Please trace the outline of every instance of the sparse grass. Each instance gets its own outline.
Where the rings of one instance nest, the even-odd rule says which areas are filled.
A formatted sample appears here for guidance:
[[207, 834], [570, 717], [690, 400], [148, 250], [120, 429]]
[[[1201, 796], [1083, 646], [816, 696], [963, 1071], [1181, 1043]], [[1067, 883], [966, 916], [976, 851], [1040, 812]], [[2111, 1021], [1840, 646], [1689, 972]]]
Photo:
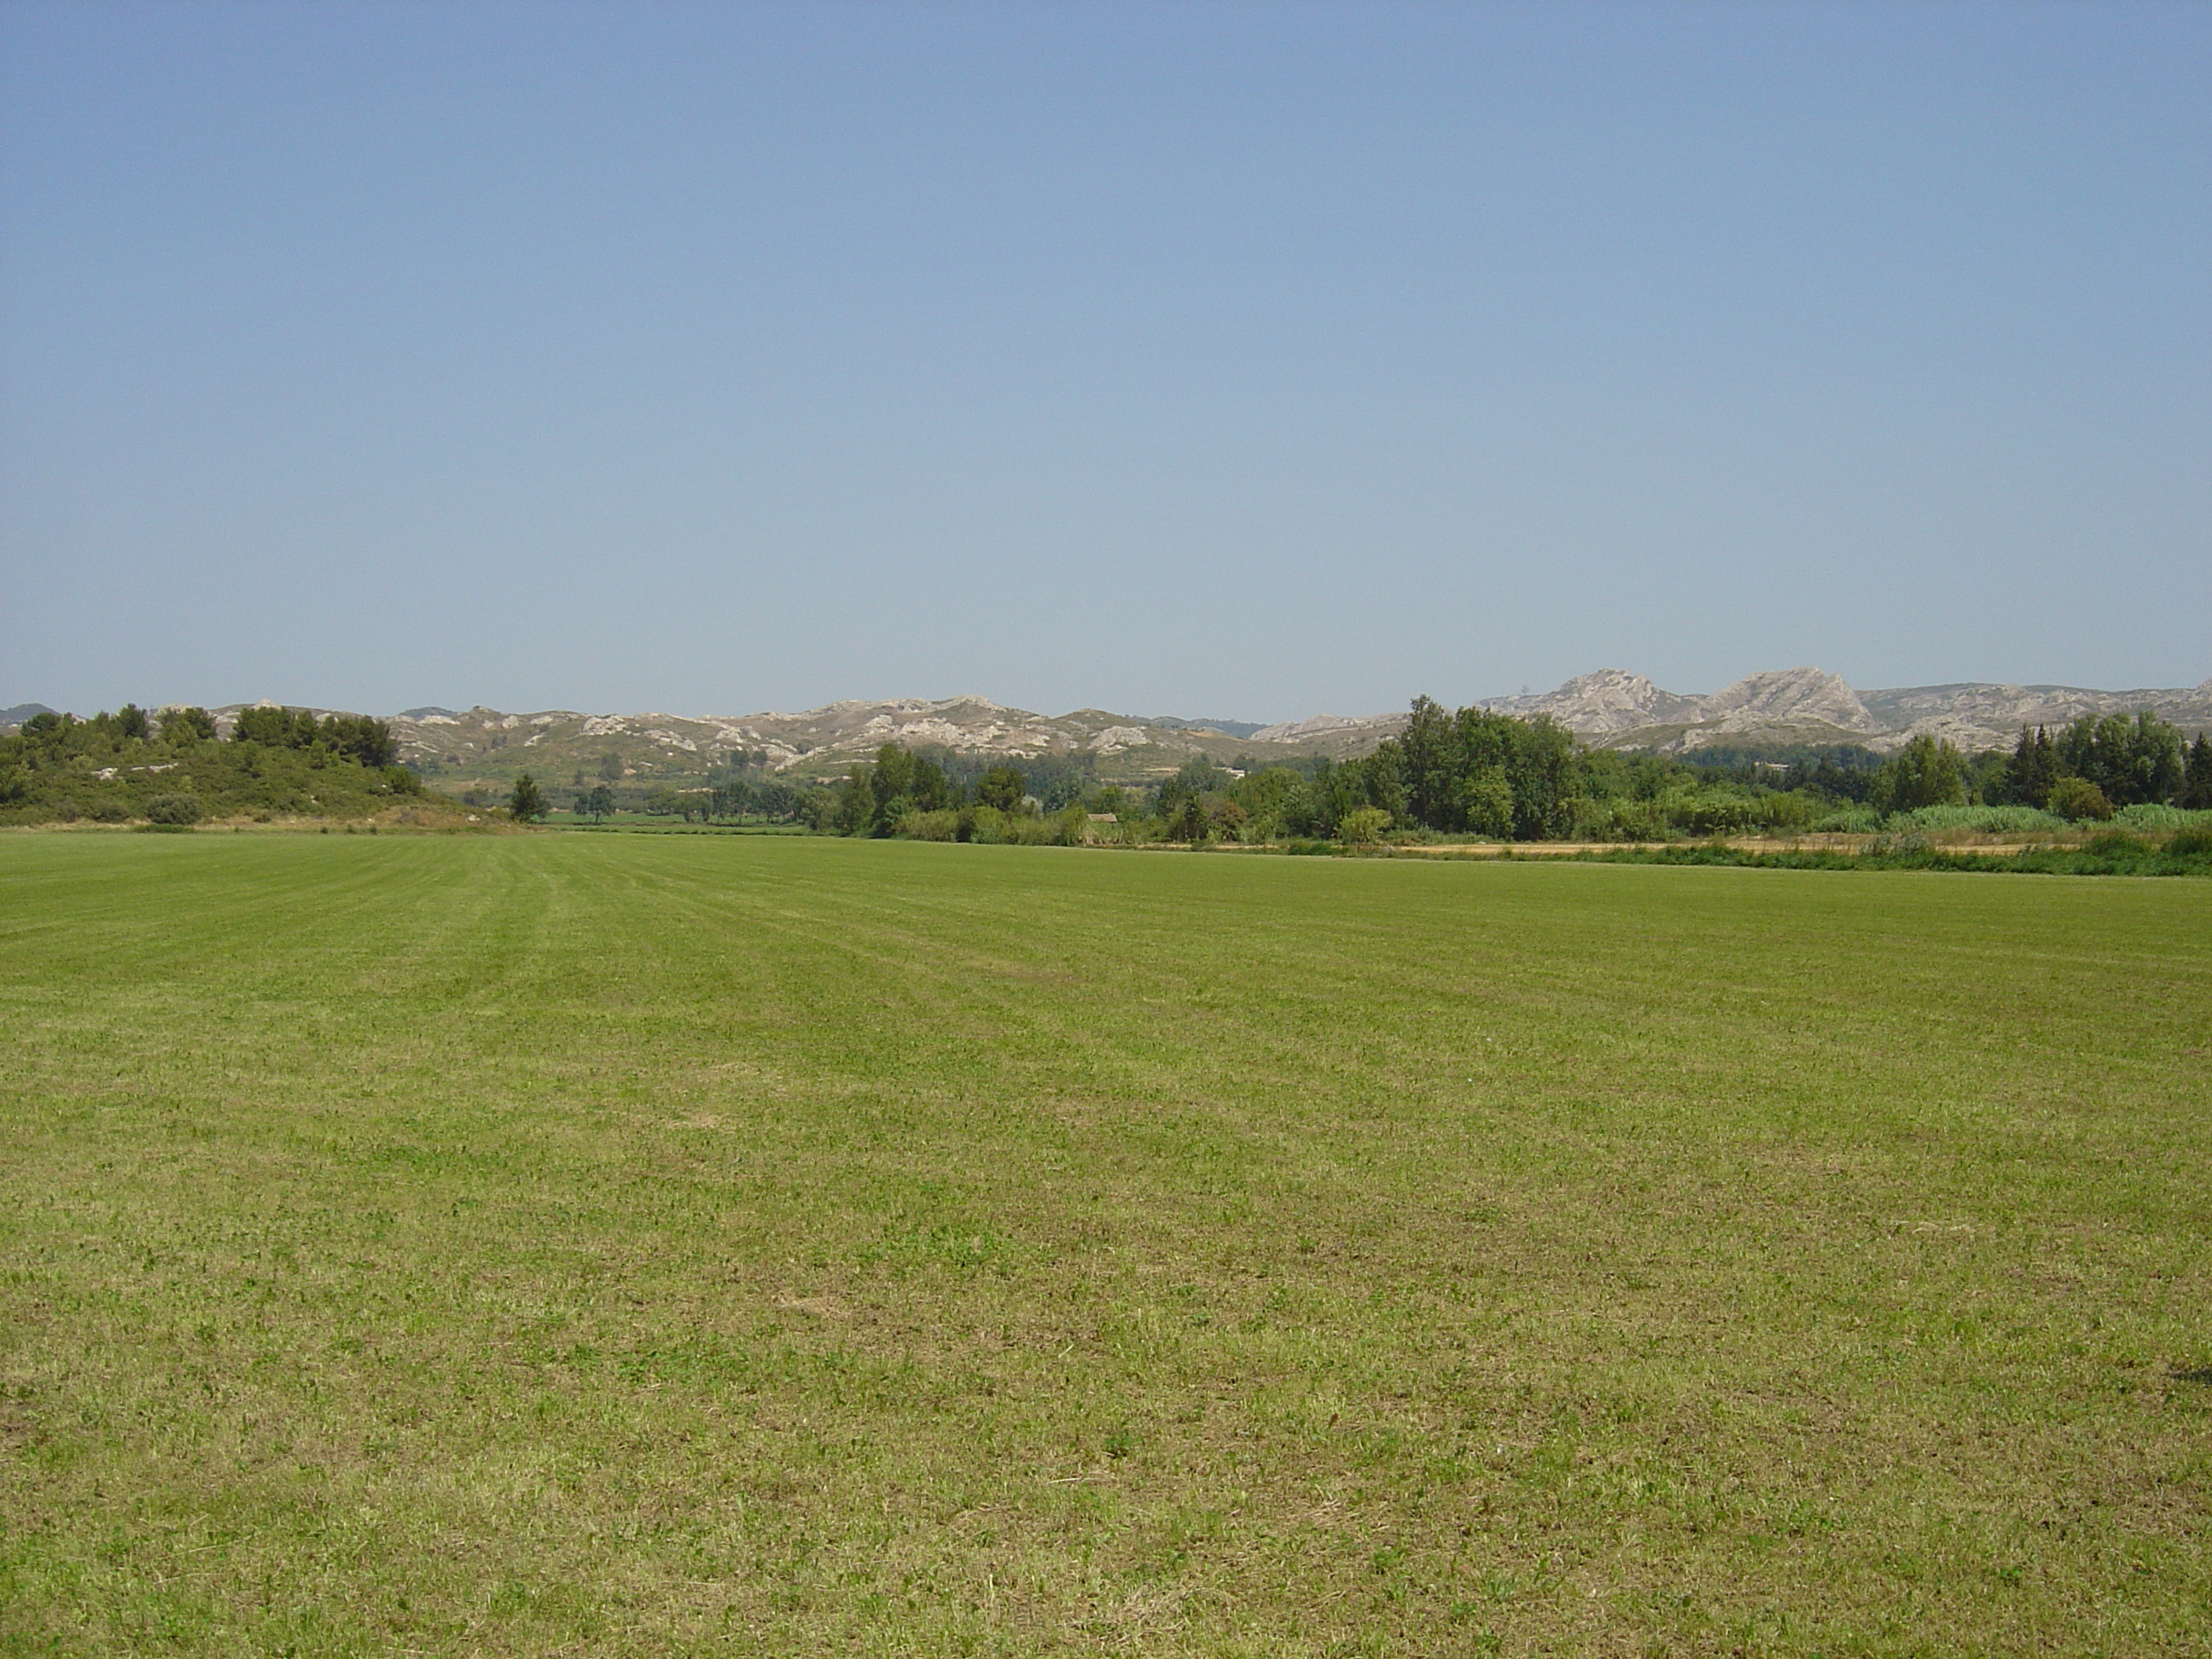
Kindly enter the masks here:
[[757, 836], [20, 836], [0, 842], [0, 1009], [8, 1030], [0, 1393], [0, 1650], [27, 1653], [2201, 1654], [2212, 1620], [2212, 1200], [2205, 1142], [2212, 1010], [2212, 884], [1381, 860], [1190, 858]]
[[[1613, 863], [1721, 866], [1811, 871], [1893, 871], [2040, 876], [2212, 877], [2212, 833], [2193, 830], [2154, 843], [2118, 830], [2106, 830], [2067, 844], [1996, 850], [1935, 844], [1922, 836], [1878, 837], [1856, 850], [1763, 848], [1757, 843], [1715, 842], [1566, 853], [1560, 856]], [[1547, 856], [1539, 847], [1534, 855]]]
[[2047, 811], [2025, 805], [1941, 805], [1897, 813], [1875, 826], [1894, 833], [1960, 831], [1992, 836], [2051, 835], [2065, 833], [2075, 827], [2069, 821]]

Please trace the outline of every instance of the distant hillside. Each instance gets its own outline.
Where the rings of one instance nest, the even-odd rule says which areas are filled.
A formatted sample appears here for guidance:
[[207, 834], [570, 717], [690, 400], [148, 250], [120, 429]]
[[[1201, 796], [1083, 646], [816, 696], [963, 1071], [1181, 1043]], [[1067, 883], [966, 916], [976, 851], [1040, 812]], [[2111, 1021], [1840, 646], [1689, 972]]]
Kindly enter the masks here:
[[751, 764], [797, 781], [842, 779], [848, 767], [888, 742], [972, 755], [1030, 760], [1055, 756], [1084, 757], [1102, 780], [1133, 781], [1167, 776], [1195, 754], [1225, 765], [1362, 753], [1372, 749], [1388, 731], [1274, 738], [1255, 723], [1133, 716], [1091, 708], [1050, 717], [969, 696], [943, 700], [843, 701], [810, 710], [702, 718], [662, 713], [592, 715], [567, 709], [513, 714], [481, 707], [460, 712], [424, 707], [392, 718], [404, 757], [447, 787], [502, 781], [523, 768], [558, 787], [577, 780], [643, 781], [699, 776], [717, 764]]
[[2212, 678], [2192, 688], [2109, 691], [2057, 685], [2008, 685], [1978, 683], [1868, 691], [1861, 698], [1870, 713], [1891, 731], [1930, 731], [1967, 747], [2010, 745], [2021, 725], [2056, 726], [2086, 714], [2128, 714], [2148, 708], [2192, 734], [2212, 728]]
[[1485, 707], [1519, 715], [1547, 714], [1601, 746], [1680, 751], [1717, 745], [1856, 743], [1881, 751], [1899, 747], [1913, 735], [1929, 732], [1970, 750], [2011, 745], [2021, 725], [2061, 725], [2086, 714], [2124, 714], [2148, 708], [2191, 733], [2212, 727], [2212, 679], [2193, 688], [2106, 691], [2056, 686], [2019, 686], [1976, 683], [1857, 692], [1838, 676], [1810, 667], [1756, 673], [1708, 696], [1684, 696], [1663, 690], [1648, 678], [1613, 669], [1578, 676], [1549, 694], [1490, 699]]
[[[405, 756], [447, 787], [499, 784], [526, 767], [556, 787], [586, 780], [647, 781], [701, 776], [717, 763], [750, 763], [796, 781], [835, 778], [885, 742], [1012, 759], [1082, 757], [1101, 779], [1133, 781], [1163, 778], [1195, 754], [1226, 765], [1364, 756], [1402, 727], [1406, 714], [1323, 715], [1271, 725], [1131, 716], [1090, 708], [1052, 717], [971, 696], [939, 700], [843, 701], [806, 711], [724, 717], [419, 708], [393, 720]], [[2212, 726], [2212, 682], [2195, 689], [2124, 692], [1971, 684], [1858, 692], [1837, 676], [1810, 667], [1756, 673], [1707, 696], [1668, 692], [1646, 678], [1613, 669], [1582, 675], [1548, 694], [1490, 699], [1486, 707], [1519, 715], [1548, 714], [1599, 746], [1681, 751], [1711, 746], [1856, 744], [1886, 752], [1925, 730], [1973, 750], [2009, 745], [2021, 723], [2061, 724], [2082, 714], [2151, 708], [2192, 732]]]
[[1249, 737], [1264, 729], [1262, 723], [1208, 719], [1188, 720], [1172, 716], [1152, 716], [1144, 724], [1170, 730], [1212, 731], [1235, 737]]
[[60, 712], [50, 708], [42, 703], [30, 702], [19, 705], [0, 711], [0, 732], [10, 732], [19, 729], [22, 723], [41, 714]]
[[[966, 696], [942, 700], [847, 700], [807, 710], [724, 716], [412, 708], [390, 719], [404, 758], [445, 788], [500, 787], [526, 768], [555, 788], [583, 780], [646, 783], [701, 779], [717, 765], [752, 766], [793, 781], [836, 780], [885, 742], [1008, 759], [1078, 758], [1103, 781], [1144, 781], [1167, 776], [1195, 754], [1224, 765], [1359, 757], [1403, 727], [1406, 714], [1323, 714], [1265, 726], [1235, 720], [1133, 716], [1091, 708], [1050, 716]], [[1516, 715], [1547, 714], [1598, 746], [1680, 752], [1711, 746], [1856, 744], [1887, 752], [1925, 731], [1972, 750], [2009, 746], [2021, 724], [2060, 726], [2082, 714], [2153, 710], [2191, 733], [2212, 728], [2212, 679], [2193, 688], [2108, 691], [2063, 686], [1972, 683], [1859, 691], [1832, 673], [1804, 667], [1755, 673], [1709, 696], [1672, 693], [1642, 676], [1612, 668], [1577, 676], [1553, 692], [1488, 699], [1482, 706]], [[4, 711], [0, 726], [14, 726], [46, 709], [35, 702]], [[215, 711], [226, 735], [241, 704]]]

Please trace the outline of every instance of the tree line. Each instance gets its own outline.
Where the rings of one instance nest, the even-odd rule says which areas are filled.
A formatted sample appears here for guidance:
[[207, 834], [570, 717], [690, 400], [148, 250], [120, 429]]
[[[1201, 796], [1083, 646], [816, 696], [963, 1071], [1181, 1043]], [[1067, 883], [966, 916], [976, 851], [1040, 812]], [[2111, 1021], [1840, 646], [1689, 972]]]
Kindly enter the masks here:
[[1057, 799], [1045, 799], [1018, 763], [1001, 762], [963, 774], [951, 757], [887, 744], [813, 810], [817, 826], [841, 834], [959, 840], [1371, 841], [1394, 830], [1504, 840], [1657, 840], [1687, 835], [1802, 830], [1850, 808], [1877, 819], [1943, 805], [2021, 805], [2090, 820], [2135, 804], [2212, 808], [2212, 740], [2200, 734], [2193, 746], [2158, 715], [2086, 717], [2057, 732], [2023, 732], [2019, 751], [1967, 756], [1947, 740], [1920, 734], [1888, 758], [1852, 745], [1789, 750], [1770, 761], [1750, 750], [1687, 758], [1593, 748], [1556, 721], [1472, 708], [1449, 710], [1425, 697], [1415, 700], [1405, 730], [1358, 760], [1225, 768], [1199, 756], [1157, 786], [1099, 785], [1061, 757], [1050, 768]]
[[2136, 805], [2164, 804], [2199, 810], [2212, 809], [2212, 734], [2199, 732], [2193, 744], [2185, 744], [2181, 732], [2157, 715], [2143, 711], [2130, 719], [2116, 715], [2082, 717], [2053, 735], [2046, 727], [2025, 728], [1998, 778], [1996, 799], [2051, 811], [2072, 818], [2109, 819], [2115, 809]]
[[[2018, 749], [1966, 754], [1946, 740], [1922, 734], [1887, 757], [1857, 744], [1715, 749], [1675, 756], [1594, 748], [1553, 720], [1414, 701], [1406, 728], [1359, 759], [1223, 766], [1200, 755], [1153, 785], [1100, 782], [1086, 754], [992, 758], [887, 744], [831, 787], [790, 782], [749, 771], [718, 771], [705, 787], [654, 787], [642, 799], [646, 812], [701, 821], [778, 821], [843, 836], [985, 841], [1373, 841], [1395, 832], [1503, 840], [1657, 841], [1680, 837], [1856, 827], [1932, 807], [2021, 805], [2087, 820], [2145, 803], [2212, 808], [2212, 740], [2194, 743], [2155, 714], [2088, 717], [2056, 731], [2023, 732]], [[576, 813], [602, 819], [617, 810], [612, 789], [605, 782], [575, 792]]]

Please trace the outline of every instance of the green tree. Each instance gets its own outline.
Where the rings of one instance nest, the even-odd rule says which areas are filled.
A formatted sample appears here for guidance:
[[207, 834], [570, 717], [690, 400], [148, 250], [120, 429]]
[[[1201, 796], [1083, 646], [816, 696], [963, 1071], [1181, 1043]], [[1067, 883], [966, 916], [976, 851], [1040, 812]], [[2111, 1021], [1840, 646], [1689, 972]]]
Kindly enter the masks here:
[[216, 731], [215, 720], [207, 709], [194, 706], [178, 706], [164, 709], [160, 715], [161, 733], [164, 740], [173, 745], [190, 744], [213, 739]]
[[1564, 835], [1571, 827], [1590, 763], [1587, 751], [1572, 732], [1546, 716], [1526, 720], [1472, 706], [1450, 714], [1426, 696], [1415, 699], [1407, 725], [1395, 741], [1381, 746], [1369, 761], [1370, 803], [1394, 815], [1434, 830], [1530, 839]]
[[2212, 810], [2212, 732], [2200, 732], [2191, 750], [2186, 767], [2181, 805], [2197, 810]]
[[1481, 769], [1463, 779], [1455, 827], [1496, 839], [1510, 839], [1515, 832], [1515, 800], [1510, 776], [1504, 764], [1494, 763]]
[[1225, 841], [1242, 841], [1251, 817], [1247, 809], [1231, 796], [1223, 795], [1206, 799], [1205, 809], [1209, 829], [1213, 835]]
[[1873, 799], [1877, 810], [1885, 813], [1907, 812], [1930, 806], [1964, 804], [1963, 767], [1960, 752], [1950, 743], [1923, 733], [1917, 736], [1878, 774]]
[[1572, 732], [1547, 714], [1511, 722], [1507, 763], [1514, 800], [1514, 832], [1520, 839], [1540, 839], [1564, 836], [1571, 827], [1581, 745]]
[[233, 742], [257, 744], [267, 748], [304, 748], [313, 745], [321, 735], [320, 723], [311, 710], [260, 704], [240, 710], [233, 726]]
[[289, 746], [293, 728], [289, 711], [273, 706], [253, 706], [240, 709], [233, 721], [231, 741], [236, 744], [256, 744], [269, 747]]
[[2181, 792], [2185, 779], [2179, 730], [2150, 711], [2141, 711], [2131, 720], [2118, 715], [2085, 716], [2070, 725], [2057, 741], [2058, 755], [2065, 770], [2093, 782], [2113, 806], [2174, 800]]
[[1020, 812], [1026, 789], [1025, 781], [1018, 769], [1001, 764], [985, 771], [976, 784], [976, 803], [1010, 814]]
[[1371, 804], [1367, 798], [1365, 773], [1357, 762], [1334, 765], [1324, 760], [1317, 766], [1301, 809], [1285, 813], [1297, 830], [1328, 837], [1338, 836], [1343, 819], [1359, 808]]
[[1230, 776], [1201, 753], [1189, 757], [1176, 774], [1158, 786], [1155, 798], [1155, 809], [1163, 821], [1173, 822], [1188, 802], [1224, 793], [1233, 782]]
[[835, 796], [835, 803], [830, 811], [830, 822], [842, 836], [858, 836], [865, 831], [872, 819], [875, 805], [870, 769], [860, 764], [854, 767]]
[[1392, 822], [1406, 814], [1407, 798], [1405, 758], [1401, 745], [1395, 740], [1386, 740], [1360, 763], [1363, 787], [1368, 802]]
[[908, 790], [918, 810], [927, 811], [942, 811], [957, 805], [957, 791], [945, 770], [936, 760], [926, 755], [915, 754]]
[[2024, 726], [2013, 755], [2001, 776], [2002, 792], [2008, 803], [2046, 808], [2052, 789], [2063, 774], [2057, 751], [2047, 729], [2039, 726], [2033, 733]]
[[910, 812], [942, 811], [955, 804], [955, 792], [943, 769], [933, 759], [892, 743], [880, 746], [869, 781], [871, 800], [869, 831], [878, 837], [890, 836]]
[[362, 766], [380, 769], [396, 765], [399, 757], [399, 745], [387, 722], [368, 716], [333, 714], [323, 725], [319, 738], [334, 751]]
[[517, 822], [528, 823], [541, 819], [545, 816], [547, 806], [542, 793], [532, 775], [526, 771], [516, 775], [507, 805], [508, 815]]
[[1407, 815], [1429, 828], [1444, 830], [1463, 828], [1464, 773], [1459, 733], [1455, 719], [1433, 700], [1423, 695], [1413, 699], [1409, 723], [1398, 737]]

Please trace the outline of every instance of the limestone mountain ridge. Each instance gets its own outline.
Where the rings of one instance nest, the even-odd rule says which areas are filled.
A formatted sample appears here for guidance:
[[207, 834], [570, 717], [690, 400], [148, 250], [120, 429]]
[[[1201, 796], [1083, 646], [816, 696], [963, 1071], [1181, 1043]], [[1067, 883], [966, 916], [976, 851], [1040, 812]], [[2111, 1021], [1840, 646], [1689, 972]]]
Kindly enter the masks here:
[[1796, 743], [1856, 743], [1879, 750], [1893, 750], [1924, 732], [1971, 750], [2010, 745], [2022, 726], [2058, 726], [2086, 714], [2155, 713], [2192, 732], [2212, 726], [2212, 678], [2193, 687], [2112, 691], [2059, 685], [1976, 683], [1858, 691], [1833, 672], [1805, 666], [1754, 673], [1708, 696], [1686, 696], [1663, 690], [1646, 678], [1609, 668], [1577, 677], [1550, 693], [1491, 699], [1483, 706], [1519, 716], [1547, 715], [1601, 745], [1677, 752], [1716, 745], [1742, 746]]
[[[1196, 755], [1226, 766], [1361, 756], [1404, 727], [1407, 714], [1322, 714], [1269, 725], [1126, 714], [1093, 708], [1048, 716], [971, 695], [940, 699], [848, 699], [800, 711], [719, 716], [415, 706], [390, 717], [404, 759], [443, 782], [496, 781], [524, 769], [559, 786], [582, 778], [697, 778], [718, 766], [749, 766], [796, 781], [833, 781], [887, 741], [985, 758], [1078, 760], [1101, 779], [1138, 781], [1163, 777]], [[1520, 717], [1548, 716], [1599, 746], [1680, 753], [1705, 748], [1855, 744], [1887, 753], [1924, 732], [1971, 750], [2009, 746], [2022, 725], [2058, 726], [2082, 715], [2153, 711], [2191, 733], [2212, 728], [2212, 678], [2193, 687], [2126, 690], [1974, 682], [1860, 691], [1831, 672], [1803, 666], [1756, 672], [1708, 695], [1674, 693], [1641, 675], [1610, 667], [1577, 676], [1551, 692], [1486, 698], [1480, 706]], [[242, 704], [214, 711], [226, 734]], [[43, 704], [7, 712], [26, 717]]]

